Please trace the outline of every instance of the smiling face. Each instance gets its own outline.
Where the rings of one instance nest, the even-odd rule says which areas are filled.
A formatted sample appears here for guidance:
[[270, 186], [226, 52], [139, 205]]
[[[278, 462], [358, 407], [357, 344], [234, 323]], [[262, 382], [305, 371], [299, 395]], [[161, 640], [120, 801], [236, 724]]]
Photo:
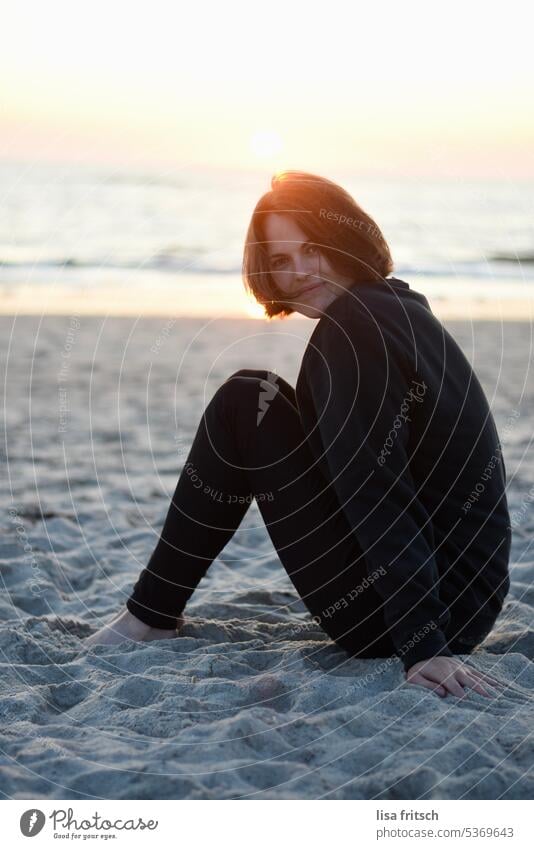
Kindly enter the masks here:
[[320, 318], [325, 310], [336, 298], [353, 285], [355, 279], [342, 275], [333, 268], [324, 255], [290, 216], [286, 214], [273, 212], [267, 214], [263, 225], [272, 280], [283, 295], [276, 300], [288, 303], [294, 310], [310, 318]]

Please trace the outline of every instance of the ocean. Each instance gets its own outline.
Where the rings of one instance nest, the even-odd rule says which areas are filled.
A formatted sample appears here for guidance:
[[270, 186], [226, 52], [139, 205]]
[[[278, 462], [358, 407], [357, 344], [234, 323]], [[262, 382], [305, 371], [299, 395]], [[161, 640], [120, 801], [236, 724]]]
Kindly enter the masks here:
[[[237, 317], [249, 314], [241, 274], [243, 243], [251, 213], [260, 195], [269, 189], [271, 172], [205, 169], [141, 170], [99, 166], [2, 162], [0, 168], [0, 304], [24, 291], [36, 297], [45, 292], [54, 302], [54, 292], [108, 296], [113, 289], [119, 303], [132, 295], [173, 292], [175, 313], [209, 315], [219, 311]], [[341, 183], [377, 222], [389, 244], [395, 264], [394, 275], [438, 301], [470, 298], [479, 301], [530, 300], [534, 287], [533, 181], [395, 179], [329, 173], [324, 175]]]

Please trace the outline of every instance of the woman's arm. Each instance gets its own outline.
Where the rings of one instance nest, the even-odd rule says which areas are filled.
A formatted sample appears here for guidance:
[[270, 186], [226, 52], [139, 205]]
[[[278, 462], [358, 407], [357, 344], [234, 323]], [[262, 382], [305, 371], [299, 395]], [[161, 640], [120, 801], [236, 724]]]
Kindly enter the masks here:
[[432, 417], [431, 399], [393, 339], [387, 337], [371, 317], [363, 316], [356, 305], [346, 305], [343, 313], [333, 307], [317, 326], [303, 360], [303, 377], [314, 408], [322, 449], [336, 494], [363, 551], [369, 571], [382, 575], [373, 581], [373, 587], [382, 598], [385, 622], [406, 670], [418, 662], [436, 656], [452, 657], [443, 630], [450, 620], [449, 608], [440, 600], [437, 589], [439, 578], [434, 552], [432, 523], [420, 500], [410, 470], [409, 442], [411, 422], [415, 416]]

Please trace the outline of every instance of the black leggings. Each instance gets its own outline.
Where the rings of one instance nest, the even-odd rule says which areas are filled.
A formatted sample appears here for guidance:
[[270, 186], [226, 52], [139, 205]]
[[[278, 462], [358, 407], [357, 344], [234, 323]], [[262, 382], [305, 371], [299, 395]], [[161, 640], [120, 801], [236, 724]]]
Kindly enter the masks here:
[[[351, 655], [363, 657], [390, 657], [396, 653], [384, 621], [381, 600], [372, 585], [362, 552], [329, 481], [322, 475], [305, 439], [293, 388], [281, 377], [269, 371], [241, 369], [233, 374], [219, 387], [205, 409], [180, 476], [158, 543], [127, 601], [127, 609], [145, 623], [157, 628], [171, 629], [213, 560], [219, 555], [236, 531], [254, 497], [274, 547], [298, 594], [321, 628]], [[470, 644], [460, 650], [469, 653], [475, 646]]]

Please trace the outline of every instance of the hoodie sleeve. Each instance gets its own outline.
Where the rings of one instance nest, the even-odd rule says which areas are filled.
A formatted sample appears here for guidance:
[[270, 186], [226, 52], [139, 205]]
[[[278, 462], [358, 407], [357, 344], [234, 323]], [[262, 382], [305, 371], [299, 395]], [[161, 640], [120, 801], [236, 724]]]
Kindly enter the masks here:
[[363, 551], [368, 571], [380, 570], [372, 585], [382, 599], [385, 624], [406, 670], [419, 661], [438, 655], [453, 656], [442, 629], [450, 622], [449, 609], [438, 596], [438, 571], [434, 556], [432, 525], [423, 504], [419, 501], [409, 465], [410, 423], [432, 402], [425, 395], [427, 387], [415, 377], [415, 371], [396, 341], [388, 337], [374, 321], [350, 309], [341, 315], [334, 310], [322, 317], [313, 334], [313, 345], [309, 345], [302, 363], [306, 388], [317, 424], [315, 438], [310, 444], [315, 454], [320, 448], [323, 467], [327, 470], [343, 510]]

